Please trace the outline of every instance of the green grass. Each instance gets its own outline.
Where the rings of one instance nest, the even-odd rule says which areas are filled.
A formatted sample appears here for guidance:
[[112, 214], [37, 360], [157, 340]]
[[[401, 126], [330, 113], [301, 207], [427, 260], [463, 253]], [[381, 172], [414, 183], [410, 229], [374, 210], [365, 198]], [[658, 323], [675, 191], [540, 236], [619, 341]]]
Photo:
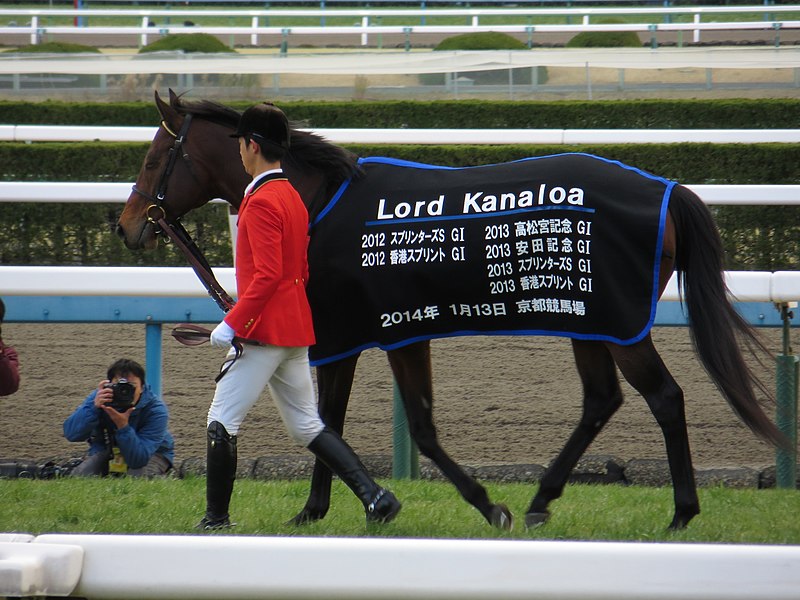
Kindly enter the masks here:
[[[325, 520], [297, 528], [285, 524], [304, 504], [309, 486], [308, 481], [274, 482], [243, 480], [236, 482], [231, 510], [238, 527], [227, 533], [242, 535], [374, 536], [390, 537], [650, 541], [772, 544], [800, 544], [800, 493], [790, 490], [741, 490], [709, 488], [699, 490], [702, 511], [683, 532], [669, 532], [666, 528], [672, 516], [672, 489], [664, 488], [574, 485], [567, 488], [563, 498], [553, 503], [553, 518], [544, 526], [527, 532], [523, 525], [524, 514], [536, 486], [520, 484], [487, 484], [491, 497], [508, 505], [518, 520], [512, 533], [492, 529], [475, 509], [465, 503], [450, 484], [425, 481], [393, 481], [389, 484], [405, 505], [397, 520], [385, 526], [366, 526], [361, 505], [341, 482], [335, 481], [331, 510]], [[204, 511], [205, 480], [199, 477], [180, 480], [153, 480], [113, 479], [6, 480], [0, 481], [0, 532], [57, 533], [177, 534], [196, 533], [193, 527]]]

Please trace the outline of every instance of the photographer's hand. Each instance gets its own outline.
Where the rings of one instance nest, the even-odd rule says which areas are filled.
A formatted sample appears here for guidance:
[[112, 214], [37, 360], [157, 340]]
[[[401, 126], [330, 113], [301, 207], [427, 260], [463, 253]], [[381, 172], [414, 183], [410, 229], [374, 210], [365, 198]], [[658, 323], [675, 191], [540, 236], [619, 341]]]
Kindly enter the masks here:
[[94, 400], [94, 404], [96, 408], [101, 409], [109, 402], [111, 402], [113, 398], [113, 389], [106, 387], [111, 382], [108, 380], [102, 380], [99, 384]]
[[120, 412], [109, 406], [104, 405], [100, 407], [108, 416], [114, 424], [118, 430], [128, 426], [130, 416], [135, 407], [131, 407], [124, 412]]

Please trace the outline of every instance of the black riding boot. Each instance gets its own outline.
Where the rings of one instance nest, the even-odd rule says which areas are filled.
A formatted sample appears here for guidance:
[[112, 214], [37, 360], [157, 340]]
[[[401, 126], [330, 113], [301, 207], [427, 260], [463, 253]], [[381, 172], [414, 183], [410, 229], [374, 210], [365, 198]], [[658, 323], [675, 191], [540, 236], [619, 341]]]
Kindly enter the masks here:
[[339, 476], [361, 501], [365, 507], [367, 522], [389, 523], [399, 512], [402, 506], [393, 493], [381, 487], [372, 479], [356, 454], [338, 433], [326, 426], [321, 433], [308, 445], [308, 449], [331, 469], [335, 474]]
[[228, 509], [237, 469], [237, 436], [230, 436], [224, 426], [215, 420], [209, 424], [207, 431], [207, 466], [206, 473], [207, 481], [206, 490], [207, 506], [206, 513], [196, 528], [210, 530], [228, 528], [234, 526], [230, 521]]

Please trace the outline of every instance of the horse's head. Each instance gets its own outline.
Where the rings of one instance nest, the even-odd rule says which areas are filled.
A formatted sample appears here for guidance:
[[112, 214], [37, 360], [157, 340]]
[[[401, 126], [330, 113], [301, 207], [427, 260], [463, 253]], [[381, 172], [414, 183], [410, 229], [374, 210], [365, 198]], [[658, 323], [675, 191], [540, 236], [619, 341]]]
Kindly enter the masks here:
[[176, 220], [188, 212], [218, 197], [238, 205], [243, 190], [249, 179], [240, 162], [237, 141], [228, 136], [238, 120], [238, 112], [210, 103], [187, 104], [170, 89], [170, 103], [166, 103], [155, 92], [155, 102], [161, 117], [161, 123], [148, 151], [135, 184], [117, 224], [116, 231], [129, 249], [153, 249], [157, 246], [159, 229], [156, 222], [162, 215], [169, 220]]
[[[170, 103], [166, 103], [155, 93], [156, 105], [161, 116], [161, 124], [145, 157], [143, 165], [117, 225], [117, 233], [130, 249], [153, 249], [157, 246], [160, 229], [156, 222], [163, 216], [168, 222], [176, 220], [188, 212], [216, 198], [221, 198], [238, 207], [244, 190], [250, 179], [240, 160], [238, 142], [230, 136], [238, 124], [239, 112], [212, 101], [185, 102], [170, 89]], [[282, 162], [284, 171], [303, 199], [312, 217], [320, 211], [345, 179], [358, 173], [357, 156], [313, 134], [292, 128], [290, 149]]]

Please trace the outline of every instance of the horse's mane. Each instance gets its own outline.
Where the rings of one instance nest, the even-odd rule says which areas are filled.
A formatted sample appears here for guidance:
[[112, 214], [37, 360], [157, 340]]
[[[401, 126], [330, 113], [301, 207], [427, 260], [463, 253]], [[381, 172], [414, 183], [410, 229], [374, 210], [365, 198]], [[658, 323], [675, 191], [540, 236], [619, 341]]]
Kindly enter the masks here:
[[[291, 135], [291, 146], [285, 159], [297, 165], [324, 172], [331, 183], [337, 187], [343, 181], [352, 176], [357, 175], [360, 171], [357, 165], [357, 156], [349, 151], [326, 140], [318, 135], [300, 130], [295, 123], [290, 123]], [[178, 95], [171, 99], [171, 106], [182, 115], [190, 114], [233, 129], [237, 126], [241, 113], [234, 109], [211, 100], [188, 101]]]
[[286, 159], [298, 166], [305, 165], [309, 168], [325, 172], [333, 187], [337, 187], [343, 181], [360, 173], [360, 169], [357, 164], [358, 157], [349, 151], [332, 143], [316, 134], [299, 130], [291, 126], [291, 144]]
[[191, 115], [199, 117], [227, 127], [234, 128], [237, 126], [240, 116], [240, 112], [234, 109], [210, 100], [206, 100], [188, 101], [179, 96], [176, 96], [171, 99], [171, 106], [179, 113], [185, 115]]

